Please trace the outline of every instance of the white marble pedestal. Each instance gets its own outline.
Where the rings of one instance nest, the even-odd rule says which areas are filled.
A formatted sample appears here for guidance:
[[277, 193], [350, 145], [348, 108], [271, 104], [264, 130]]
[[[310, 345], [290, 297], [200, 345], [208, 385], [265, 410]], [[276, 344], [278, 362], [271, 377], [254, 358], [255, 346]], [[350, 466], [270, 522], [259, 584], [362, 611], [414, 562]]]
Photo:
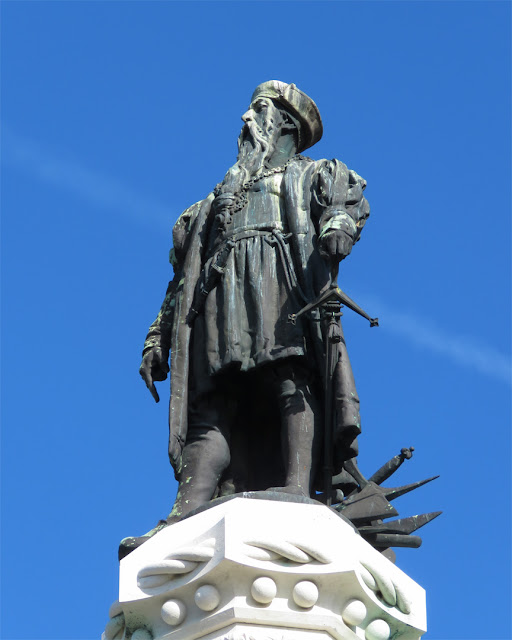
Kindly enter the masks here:
[[253, 499], [235, 498], [164, 529], [121, 561], [119, 601], [113, 605], [102, 640], [323, 640], [416, 640], [426, 632], [425, 592], [421, 587], [361, 538], [349, 523], [325, 506]]

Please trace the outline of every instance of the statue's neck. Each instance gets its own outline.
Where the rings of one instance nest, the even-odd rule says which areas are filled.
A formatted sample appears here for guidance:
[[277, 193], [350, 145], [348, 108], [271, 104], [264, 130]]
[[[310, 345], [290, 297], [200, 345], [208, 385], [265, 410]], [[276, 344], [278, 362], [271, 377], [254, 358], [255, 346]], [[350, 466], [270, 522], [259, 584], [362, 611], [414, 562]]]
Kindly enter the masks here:
[[265, 164], [270, 168], [273, 168], [281, 166], [297, 153], [297, 147], [295, 137], [292, 133], [286, 133], [280, 137], [274, 152]]

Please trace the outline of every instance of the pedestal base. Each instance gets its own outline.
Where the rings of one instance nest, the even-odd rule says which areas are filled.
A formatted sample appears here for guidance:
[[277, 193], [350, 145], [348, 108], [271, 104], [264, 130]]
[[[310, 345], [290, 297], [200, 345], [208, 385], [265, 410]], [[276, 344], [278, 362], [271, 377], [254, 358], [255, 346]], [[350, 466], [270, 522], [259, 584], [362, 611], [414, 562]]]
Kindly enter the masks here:
[[425, 592], [421, 587], [361, 538], [351, 525], [326, 506], [236, 498], [164, 529], [121, 561], [119, 601], [112, 606], [103, 640], [327, 640], [386, 640], [398, 637], [402, 640], [417, 640], [426, 632]]

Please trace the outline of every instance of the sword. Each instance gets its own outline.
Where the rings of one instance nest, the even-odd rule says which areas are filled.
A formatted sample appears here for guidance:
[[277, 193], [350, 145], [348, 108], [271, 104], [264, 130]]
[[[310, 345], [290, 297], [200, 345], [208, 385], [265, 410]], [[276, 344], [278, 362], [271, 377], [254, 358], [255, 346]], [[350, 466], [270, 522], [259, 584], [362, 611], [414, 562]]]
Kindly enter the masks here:
[[295, 314], [288, 314], [288, 321], [295, 325], [298, 318], [304, 314], [333, 299], [339, 301], [339, 303], [349, 308], [370, 322], [370, 327], [379, 326], [379, 322], [378, 318], [372, 318], [354, 301], [344, 292], [343, 292], [334, 281], [316, 300], [308, 304]]
[[209, 293], [216, 287], [219, 281], [224, 274], [229, 255], [235, 244], [232, 240], [228, 240], [223, 246], [217, 254], [214, 261], [212, 261], [209, 271], [204, 282], [199, 281], [194, 296], [187, 320], [190, 325], [202, 311]]
[[[370, 322], [370, 327], [378, 326], [378, 318], [372, 318], [337, 286], [337, 264], [331, 275], [331, 284], [316, 300], [306, 305], [295, 314], [289, 314], [288, 321], [295, 325], [298, 318], [304, 314], [318, 307], [322, 307], [324, 324], [325, 358], [324, 431], [324, 490], [327, 507], [332, 505], [332, 475], [333, 471], [332, 450], [332, 444], [335, 412], [333, 400], [333, 383], [334, 371], [337, 360], [336, 356], [337, 346], [341, 339], [340, 322], [341, 306], [344, 305], [359, 314]], [[361, 487], [367, 482], [360, 473], [355, 473], [356, 482], [360, 481]], [[358, 470], [353, 462], [346, 470], [352, 475]]]

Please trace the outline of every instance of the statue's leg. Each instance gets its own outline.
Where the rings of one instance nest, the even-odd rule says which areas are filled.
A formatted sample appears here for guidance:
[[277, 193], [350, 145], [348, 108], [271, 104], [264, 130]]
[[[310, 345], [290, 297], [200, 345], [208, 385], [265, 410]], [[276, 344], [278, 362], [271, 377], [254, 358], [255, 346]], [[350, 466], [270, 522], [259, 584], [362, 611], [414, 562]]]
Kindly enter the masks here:
[[212, 390], [199, 396], [192, 396], [189, 412], [189, 427], [186, 444], [184, 448], [182, 470], [177, 497], [172, 510], [166, 520], [162, 520], [151, 530], [142, 536], [124, 538], [119, 547], [119, 560], [123, 558], [168, 525], [178, 521], [196, 508], [206, 504], [213, 496], [222, 474], [229, 464], [230, 459], [229, 444], [231, 425], [236, 408], [235, 395], [223, 391], [212, 383]]
[[286, 474], [285, 486], [280, 488], [273, 488], [284, 492], [302, 495], [310, 497], [315, 470], [318, 463], [321, 451], [321, 418], [317, 399], [309, 383], [310, 373], [301, 362], [286, 361], [275, 366], [274, 388], [277, 394], [282, 426], [282, 445]]
[[205, 504], [211, 500], [219, 484], [222, 475], [230, 463], [230, 435], [236, 403], [231, 394], [218, 391], [212, 391], [193, 401], [189, 411], [189, 423], [186, 443], [184, 448], [178, 493], [172, 510], [167, 519], [169, 524], [179, 520], [195, 509]]

